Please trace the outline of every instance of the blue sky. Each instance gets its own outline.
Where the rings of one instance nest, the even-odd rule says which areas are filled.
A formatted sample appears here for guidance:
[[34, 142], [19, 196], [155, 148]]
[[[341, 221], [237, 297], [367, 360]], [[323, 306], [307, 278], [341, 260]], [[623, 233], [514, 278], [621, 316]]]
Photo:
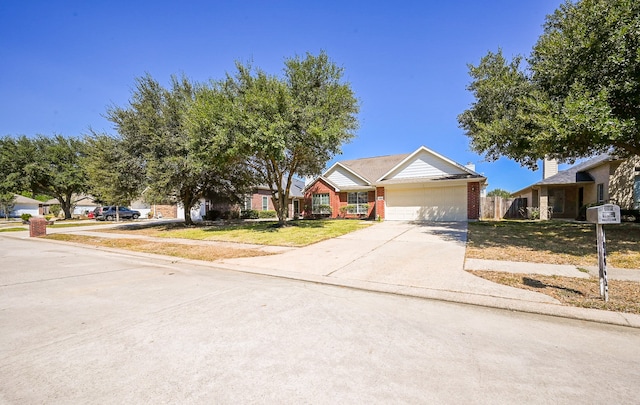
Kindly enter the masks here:
[[90, 129], [114, 133], [112, 126], [103, 116], [108, 105], [125, 106], [130, 97], [135, 78], [147, 73], [166, 85], [171, 74], [184, 74], [195, 81], [222, 78], [226, 72], [233, 71], [235, 61], [253, 61], [254, 65], [272, 74], [281, 74], [285, 58], [325, 50], [331, 59], [345, 69], [345, 79], [350, 82], [361, 104], [358, 138], [343, 147], [343, 154], [335, 160], [411, 152], [423, 145], [462, 164], [472, 162], [489, 180], [489, 189], [500, 188], [515, 191], [540, 179], [541, 175], [506, 159], [490, 163], [470, 150], [468, 139], [458, 125], [456, 117], [474, 101], [466, 87], [469, 82], [467, 63], [477, 64], [482, 56], [501, 47], [505, 55], [528, 54], [542, 31], [545, 16], [561, 5], [561, 0], [441, 1], [242, 1], [45, 1], [2, 0], [0, 6], [0, 135], [60, 134], [80, 137]]

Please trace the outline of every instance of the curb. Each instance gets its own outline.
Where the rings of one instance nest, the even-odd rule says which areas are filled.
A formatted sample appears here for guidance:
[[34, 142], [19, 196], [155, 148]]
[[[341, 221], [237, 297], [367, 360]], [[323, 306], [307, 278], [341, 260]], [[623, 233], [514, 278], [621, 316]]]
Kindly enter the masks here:
[[328, 276], [304, 274], [277, 270], [231, 265], [225, 263], [209, 262], [164, 255], [136, 252], [112, 248], [96, 247], [78, 243], [34, 238], [22, 237], [28, 240], [69, 245], [82, 248], [104, 251], [122, 255], [167, 262], [171, 264], [184, 263], [201, 267], [273, 277], [380, 293], [469, 305], [547, 316], [551, 316], [569, 319], [640, 329], [640, 315], [585, 308], [566, 306], [555, 304], [535, 302], [459, 291], [446, 290], [345, 279], [340, 279]]

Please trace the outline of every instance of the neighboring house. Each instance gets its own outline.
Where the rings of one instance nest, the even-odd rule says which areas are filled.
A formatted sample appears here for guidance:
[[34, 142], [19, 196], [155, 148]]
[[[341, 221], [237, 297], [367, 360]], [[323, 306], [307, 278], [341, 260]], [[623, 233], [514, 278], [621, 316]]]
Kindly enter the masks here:
[[308, 185], [305, 190], [305, 215], [310, 216], [326, 215], [332, 218], [341, 217], [365, 217], [392, 220], [460, 221], [479, 219], [479, 202], [481, 190], [486, 185], [486, 178], [475, 172], [474, 168], [461, 165], [423, 146], [422, 146], [412, 153], [341, 161], [336, 163], [323, 174]]
[[[94, 202], [94, 197], [87, 195], [79, 194], [81, 195], [77, 195], [73, 194], [71, 198], [73, 207], [72, 216], [76, 216], [85, 215], [92, 211], [101, 204]], [[49, 214], [51, 205], [58, 205], [60, 204], [58, 200], [54, 198], [47, 201], [43, 204], [43, 214]]]
[[[275, 210], [270, 189], [267, 185], [260, 185], [254, 189], [252, 195], [246, 196], [242, 210], [255, 210], [260, 211]], [[287, 201], [288, 213], [288, 217], [295, 217], [301, 214], [302, 210], [301, 206], [304, 199], [303, 191], [305, 186], [303, 181], [295, 178], [293, 178], [289, 193], [289, 197]]]
[[620, 205], [621, 209], [640, 209], [640, 157], [636, 156], [628, 159], [620, 159], [608, 154], [601, 154], [562, 171], [557, 171], [557, 162], [547, 160], [544, 163], [542, 180], [514, 193], [513, 197], [526, 198], [526, 204], [529, 209], [538, 209], [540, 214], [540, 219], [561, 218], [574, 219], [580, 216], [580, 209], [588, 204], [610, 202]]
[[[16, 197], [14, 201], [14, 205], [10, 212], [9, 211], [8, 217], [19, 217], [23, 214], [29, 214], [33, 216], [43, 215], [43, 203], [40, 201], [20, 195], [16, 195]], [[5, 214], [0, 206], [0, 217], [5, 217]]]
[[[239, 210], [271, 211], [275, 210], [270, 189], [265, 185], [259, 185], [253, 190], [252, 194], [245, 196], [242, 206], [234, 206], [227, 204], [218, 204], [207, 199], [200, 199], [200, 206], [191, 210], [191, 218], [195, 221], [201, 221], [209, 210], [229, 211], [234, 209]], [[304, 199], [303, 188], [304, 190], [304, 182], [293, 177], [287, 202], [289, 218], [296, 217], [302, 213], [302, 207]], [[177, 211], [177, 217], [184, 220], [184, 208], [179, 204]]]

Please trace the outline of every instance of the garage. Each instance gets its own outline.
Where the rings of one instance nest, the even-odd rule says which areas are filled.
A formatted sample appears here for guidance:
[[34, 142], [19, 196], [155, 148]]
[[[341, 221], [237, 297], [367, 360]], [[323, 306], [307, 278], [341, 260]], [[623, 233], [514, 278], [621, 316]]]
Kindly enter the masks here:
[[385, 220], [414, 220], [437, 221], [467, 221], [467, 189], [465, 184], [460, 186], [432, 187], [392, 188], [386, 186], [385, 195]]

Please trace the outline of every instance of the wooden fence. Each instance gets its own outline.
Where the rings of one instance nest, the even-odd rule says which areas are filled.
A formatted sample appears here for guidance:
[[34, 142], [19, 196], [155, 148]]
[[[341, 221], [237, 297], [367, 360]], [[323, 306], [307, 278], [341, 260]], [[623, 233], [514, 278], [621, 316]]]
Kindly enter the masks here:
[[481, 197], [480, 202], [480, 219], [523, 219], [523, 209], [527, 207], [527, 198], [513, 198], [491, 197]]

